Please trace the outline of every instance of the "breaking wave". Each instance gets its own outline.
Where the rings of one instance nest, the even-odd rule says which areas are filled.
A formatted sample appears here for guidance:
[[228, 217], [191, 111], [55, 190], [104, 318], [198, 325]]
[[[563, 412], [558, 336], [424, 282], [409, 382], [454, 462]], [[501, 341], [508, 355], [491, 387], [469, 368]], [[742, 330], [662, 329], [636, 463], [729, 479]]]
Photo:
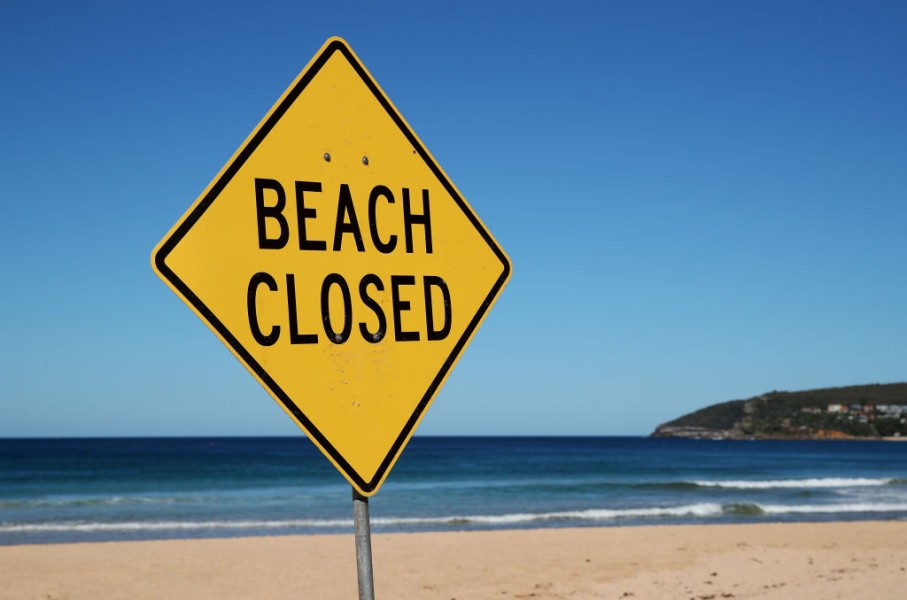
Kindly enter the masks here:
[[[377, 528], [435, 528], [475, 526], [492, 528], [496, 527], [585, 524], [604, 523], [625, 520], [644, 521], [664, 518], [675, 519], [691, 518], [704, 519], [719, 517], [751, 517], [769, 515], [854, 515], [880, 513], [907, 513], [907, 503], [860, 503], [816, 505], [790, 505], [747, 503], [698, 503], [679, 506], [566, 511], [493, 515], [467, 515], [428, 517], [380, 517], [371, 519], [371, 526]], [[0, 523], [0, 533], [130, 533], [170, 531], [177, 532], [207, 532], [270, 531], [291, 533], [301, 531], [333, 530], [353, 528], [353, 519], [313, 519], [257, 520], [247, 520], [94, 522], [82, 521], [31, 523]]]
[[758, 489], [783, 489], [825, 488], [868, 487], [890, 485], [903, 481], [891, 478], [809, 478], [807, 479], [777, 480], [717, 480], [713, 481], [703, 480], [688, 482], [697, 487], [708, 488], [741, 489], [751, 490]]

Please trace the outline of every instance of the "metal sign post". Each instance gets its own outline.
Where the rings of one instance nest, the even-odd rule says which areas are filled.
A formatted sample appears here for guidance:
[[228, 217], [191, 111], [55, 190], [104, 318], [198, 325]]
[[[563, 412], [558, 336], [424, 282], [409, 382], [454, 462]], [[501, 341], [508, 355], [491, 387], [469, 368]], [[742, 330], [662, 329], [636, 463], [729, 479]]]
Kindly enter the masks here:
[[374, 600], [368, 498], [378, 491], [435, 396], [511, 276], [510, 260], [344, 39], [329, 38], [204, 191], [153, 250], [152, 267], [168, 286], [206, 323], [352, 485], [360, 600]]
[[352, 492], [353, 504], [357, 567], [359, 595], [359, 600], [374, 600], [374, 588], [371, 547], [368, 498], [360, 494], [354, 487]]

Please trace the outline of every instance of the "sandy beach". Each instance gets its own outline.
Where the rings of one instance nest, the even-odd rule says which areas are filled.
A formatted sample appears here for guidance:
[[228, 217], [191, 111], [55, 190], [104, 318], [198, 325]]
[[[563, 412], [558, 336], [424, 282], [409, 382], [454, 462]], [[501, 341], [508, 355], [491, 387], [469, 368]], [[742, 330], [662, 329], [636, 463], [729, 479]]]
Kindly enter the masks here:
[[[856, 522], [848, 523], [675, 526], [397, 534], [374, 534], [373, 541], [376, 598], [449, 599], [531, 598], [535, 599], [650, 598], [707, 600], [724, 598], [903, 599], [907, 582], [907, 522]], [[339, 535], [18, 546], [0, 547], [0, 598], [12, 600], [215, 599], [332, 599], [357, 597], [353, 535]]]

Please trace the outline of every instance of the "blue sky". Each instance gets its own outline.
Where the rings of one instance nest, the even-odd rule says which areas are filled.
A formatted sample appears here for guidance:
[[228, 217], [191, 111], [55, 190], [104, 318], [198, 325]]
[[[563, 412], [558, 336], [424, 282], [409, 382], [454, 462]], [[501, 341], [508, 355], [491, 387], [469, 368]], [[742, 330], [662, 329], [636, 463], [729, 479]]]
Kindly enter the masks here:
[[3, 343], [0, 352], [0, 436], [229, 435], [293, 434], [298, 430], [238, 361], [149, 268], [149, 252], [210, 181], [324, 41], [332, 35], [344, 36], [514, 262], [514, 276], [437, 398], [416, 434], [647, 434], [659, 423], [705, 405], [771, 391], [907, 380], [907, 5], [900, 2], [291, 2], [30, 2], [0, 1], [0, 113], [0, 176]]

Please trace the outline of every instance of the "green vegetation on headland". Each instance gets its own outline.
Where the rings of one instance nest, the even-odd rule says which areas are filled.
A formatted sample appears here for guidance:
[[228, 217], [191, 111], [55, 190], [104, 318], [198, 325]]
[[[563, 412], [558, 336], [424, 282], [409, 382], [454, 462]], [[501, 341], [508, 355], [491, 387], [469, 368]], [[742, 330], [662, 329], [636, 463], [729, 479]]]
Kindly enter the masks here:
[[907, 383], [894, 383], [821, 389], [793, 392], [775, 391], [745, 400], [736, 400], [713, 405], [658, 426], [651, 436], [717, 439], [829, 439], [907, 437]]

